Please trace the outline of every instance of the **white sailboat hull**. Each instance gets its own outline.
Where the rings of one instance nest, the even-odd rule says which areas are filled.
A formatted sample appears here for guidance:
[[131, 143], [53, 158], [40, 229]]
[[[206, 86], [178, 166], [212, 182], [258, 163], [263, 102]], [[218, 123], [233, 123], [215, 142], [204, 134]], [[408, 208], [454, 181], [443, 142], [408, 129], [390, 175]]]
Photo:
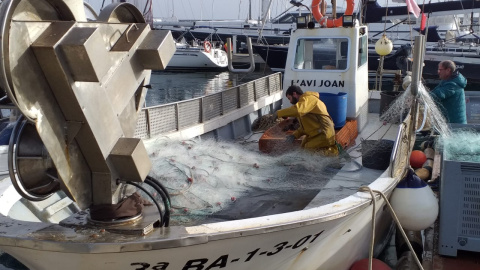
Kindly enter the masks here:
[[226, 52], [220, 49], [212, 49], [209, 53], [203, 50], [195, 49], [183, 49], [177, 48], [177, 50], [167, 66], [167, 69], [226, 69], [228, 65]]

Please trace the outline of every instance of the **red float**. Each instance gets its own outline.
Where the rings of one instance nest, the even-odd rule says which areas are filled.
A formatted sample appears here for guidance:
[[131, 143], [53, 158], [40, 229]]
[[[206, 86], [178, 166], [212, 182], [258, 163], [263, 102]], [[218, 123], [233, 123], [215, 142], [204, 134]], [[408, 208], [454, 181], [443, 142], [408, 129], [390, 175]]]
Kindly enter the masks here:
[[426, 161], [427, 159], [426, 154], [419, 150], [413, 150], [410, 156], [410, 163], [411, 167], [415, 169], [417, 168], [421, 168]]
[[[366, 258], [355, 262], [351, 267], [350, 270], [368, 270], [369, 259], [367, 258]], [[372, 264], [372, 269], [375, 270], [391, 270], [391, 268], [386, 264], [382, 261], [377, 259], [373, 259]]]

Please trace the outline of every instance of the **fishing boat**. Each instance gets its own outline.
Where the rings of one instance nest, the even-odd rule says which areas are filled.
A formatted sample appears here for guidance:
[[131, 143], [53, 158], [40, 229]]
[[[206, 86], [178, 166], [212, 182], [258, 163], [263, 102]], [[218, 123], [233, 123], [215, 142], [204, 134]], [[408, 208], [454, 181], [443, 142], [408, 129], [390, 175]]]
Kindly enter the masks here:
[[[67, 266], [72, 269], [347, 269], [356, 261], [379, 254], [393, 228], [390, 214], [382, 197], [358, 189], [367, 187], [389, 196], [408, 168], [408, 158], [415, 138], [413, 122], [416, 114], [409, 115], [399, 124], [384, 124], [377, 113], [369, 113], [369, 103], [377, 94], [368, 90], [368, 29], [353, 19], [336, 28], [307, 28], [301, 25], [292, 33], [285, 77], [278, 73], [206, 97], [142, 109], [151, 70], [164, 70], [177, 49], [170, 31], [151, 30], [134, 6], [125, 3], [113, 4], [104, 8], [96, 21], [87, 21], [81, 1], [8, 0], [1, 3], [1, 86], [24, 116], [15, 126], [9, 145], [10, 178], [2, 181], [0, 203], [0, 249], [14, 257], [31, 269], [48, 269]], [[266, 172], [261, 169], [274, 157], [262, 155], [256, 146], [252, 153], [229, 154], [228, 150], [237, 142], [224, 143], [214, 140], [239, 139], [243, 142], [251, 133], [251, 121], [282, 106], [286, 107], [283, 89], [293, 84], [301, 86], [304, 90], [348, 94], [346, 117], [356, 125], [351, 138], [360, 146], [362, 138], [391, 141], [384, 169], [365, 166], [376, 162], [360, 155], [344, 161], [313, 155], [297, 161], [304, 153], [298, 153], [281, 166], [275, 166]], [[206, 204], [204, 213], [187, 206], [191, 193], [200, 183], [207, 183], [211, 189], [200, 189], [201, 203], [214, 196], [218, 203]], [[232, 181], [229, 185], [205, 179], [223, 168]], [[203, 155], [191, 155], [198, 141], [211, 141]], [[233, 197], [228, 194], [240, 187], [253, 187]], [[167, 186], [175, 179], [180, 181], [175, 193]], [[319, 48], [331, 50], [327, 58], [317, 53]], [[232, 173], [235, 166], [244, 168], [245, 174]], [[194, 165], [178, 163], [176, 158], [185, 158]], [[213, 156], [207, 168], [201, 157]], [[339, 164], [330, 170], [319, 162]], [[280, 181], [270, 175], [280, 172], [284, 177]], [[167, 177], [171, 172], [185, 174], [181, 177]], [[160, 161], [171, 168], [157, 167]], [[224, 150], [222, 158], [213, 155]], [[169, 154], [163, 155], [172, 144]]]
[[480, 48], [479, 44], [475, 43], [454, 42], [450, 43], [442, 42], [437, 43], [426, 47], [425, 62], [424, 72], [425, 78], [438, 78], [437, 68], [438, 70], [438, 65], [441, 61], [450, 60], [454, 61], [458, 69], [465, 77], [470, 82], [478, 83], [480, 80], [474, 70], [480, 69]]

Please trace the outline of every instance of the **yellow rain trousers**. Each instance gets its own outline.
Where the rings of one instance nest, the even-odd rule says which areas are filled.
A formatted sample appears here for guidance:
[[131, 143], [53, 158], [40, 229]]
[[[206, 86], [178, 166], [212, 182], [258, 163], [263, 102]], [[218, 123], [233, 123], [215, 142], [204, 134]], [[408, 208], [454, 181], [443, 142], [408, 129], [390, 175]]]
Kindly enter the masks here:
[[328, 113], [325, 105], [319, 98], [319, 93], [308, 91], [299, 97], [299, 99], [297, 103], [288, 108], [277, 111], [278, 117], [295, 117], [299, 120], [300, 126], [293, 134], [296, 139], [304, 135], [306, 135], [301, 144], [302, 148], [328, 156], [338, 156], [338, 149], [335, 140], [335, 132], [333, 120]]

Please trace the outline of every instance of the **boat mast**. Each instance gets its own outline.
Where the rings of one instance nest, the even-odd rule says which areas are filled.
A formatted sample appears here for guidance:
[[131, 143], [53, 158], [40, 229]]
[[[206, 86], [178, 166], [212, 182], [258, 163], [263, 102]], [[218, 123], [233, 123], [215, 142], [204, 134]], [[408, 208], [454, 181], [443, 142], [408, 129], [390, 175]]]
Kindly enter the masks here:
[[[268, 15], [269, 17], [270, 13], [270, 7], [273, 0], [266, 0], [262, 0], [262, 15], [261, 26], [259, 30], [259, 35], [257, 40], [257, 44], [262, 38], [262, 34], [265, 24]], [[266, 2], [268, 1], [268, 5]]]
[[270, 19], [270, 10], [271, 4], [273, 0], [262, 0], [261, 13], [262, 22], [267, 20]]
[[336, 19], [336, 0], [333, 0], [331, 1], [332, 5], [332, 15], [333, 19]]
[[251, 20], [252, 18], [252, 9], [251, 0], [249, 0], [249, 7], [248, 20]]

